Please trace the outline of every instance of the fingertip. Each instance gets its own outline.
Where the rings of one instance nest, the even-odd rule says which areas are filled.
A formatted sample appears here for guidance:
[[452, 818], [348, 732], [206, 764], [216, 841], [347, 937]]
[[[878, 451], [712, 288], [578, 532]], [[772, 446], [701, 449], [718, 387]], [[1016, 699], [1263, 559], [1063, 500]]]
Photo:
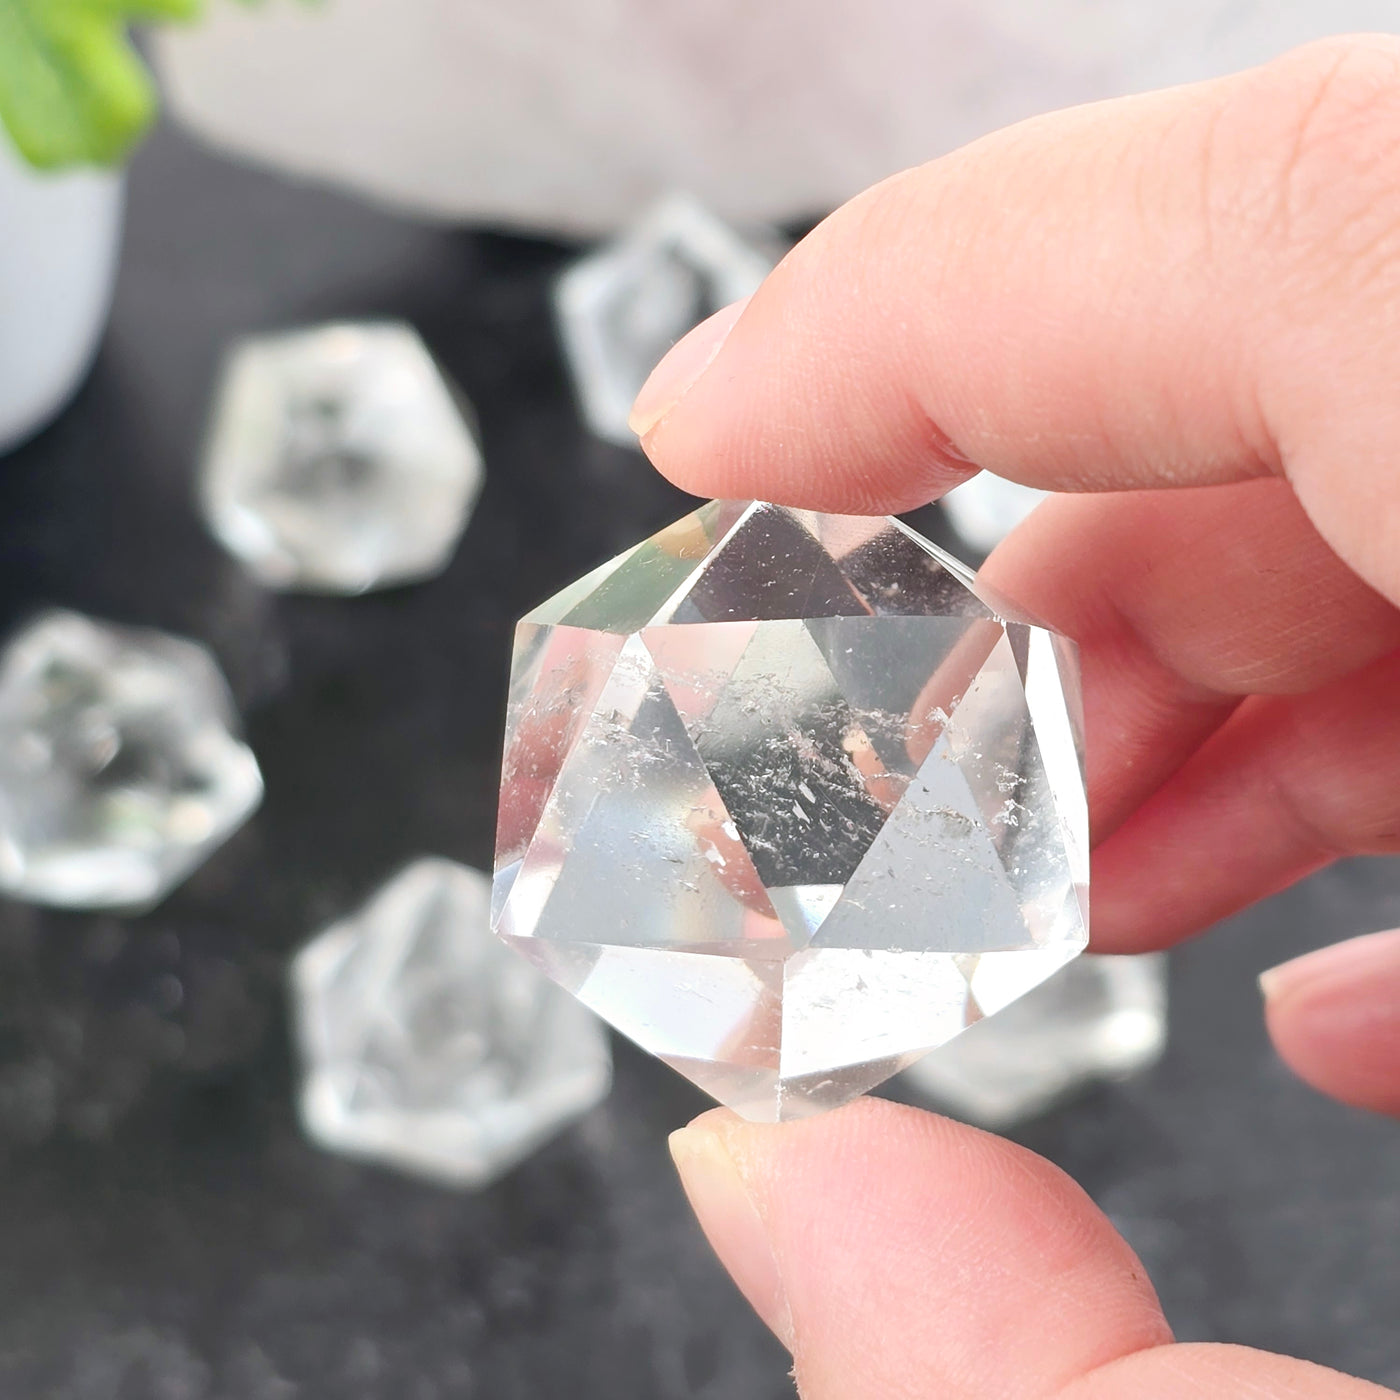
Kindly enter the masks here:
[[708, 1241], [757, 1314], [790, 1349], [792, 1344], [792, 1322], [782, 1278], [769, 1238], [767, 1225], [749, 1178], [755, 1166], [748, 1156], [758, 1145], [744, 1130], [748, 1126], [726, 1109], [711, 1110], [669, 1136], [668, 1145], [685, 1192]]
[[1339, 991], [1354, 993], [1380, 981], [1384, 983], [1400, 977], [1400, 929], [1366, 934], [1322, 947], [1267, 969], [1259, 975], [1260, 986], [1267, 1003], [1279, 1008], [1295, 996], [1302, 995], [1310, 1000]]
[[859, 279], [832, 276], [832, 269], [872, 257], [855, 239], [860, 223], [852, 208], [876, 194], [878, 187], [834, 215], [798, 244], [751, 298], [724, 309], [676, 344], [639, 395], [631, 422], [656, 469], [683, 490], [702, 496], [765, 500], [808, 509], [855, 514], [896, 513], [926, 504], [977, 472], [977, 466], [925, 411], [907, 380], [907, 305], [856, 286]]
[[654, 368], [638, 394], [629, 416], [629, 426], [644, 443], [661, 421], [676, 405], [718, 356], [729, 334], [747, 306], [750, 298], [744, 298], [720, 309], [693, 328], [674, 345]]
[[1400, 1114], [1400, 929], [1359, 937], [1329, 946], [1265, 971], [1259, 978], [1268, 1029], [1278, 1054], [1301, 1079], [1320, 1091], [1356, 1107], [1389, 1114]]

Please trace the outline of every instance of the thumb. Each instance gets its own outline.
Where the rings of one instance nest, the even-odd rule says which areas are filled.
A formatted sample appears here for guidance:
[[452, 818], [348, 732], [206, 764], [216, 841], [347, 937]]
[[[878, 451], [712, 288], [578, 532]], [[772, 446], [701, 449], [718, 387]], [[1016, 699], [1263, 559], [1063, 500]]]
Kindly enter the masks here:
[[688, 1195], [713, 1246], [750, 1301], [793, 1353], [798, 1387], [806, 1400], [890, 1400], [919, 1397], [1090, 1400], [1194, 1400], [1236, 1393], [1315, 1400], [1377, 1400], [1392, 1393], [1306, 1363], [1237, 1347], [1175, 1346], [1152, 1289], [1131, 1249], [1078, 1187], [1055, 1167], [1009, 1142], [922, 1112], [875, 1100], [863, 1100], [820, 1118], [777, 1126], [746, 1124], [722, 1109], [707, 1114], [672, 1137], [672, 1149]]

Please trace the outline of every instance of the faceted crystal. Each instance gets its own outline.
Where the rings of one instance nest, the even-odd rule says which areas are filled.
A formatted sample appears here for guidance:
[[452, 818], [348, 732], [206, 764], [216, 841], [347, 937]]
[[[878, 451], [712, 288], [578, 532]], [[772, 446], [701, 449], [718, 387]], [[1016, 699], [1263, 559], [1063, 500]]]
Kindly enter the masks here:
[[988, 553], [1044, 499], [1048, 492], [1003, 479], [984, 471], [943, 495], [940, 502], [958, 536], [971, 548], [983, 554]]
[[111, 626], [70, 612], [52, 612], [37, 619], [11, 640], [0, 659], [0, 889], [20, 899], [78, 908], [150, 905], [183, 879], [248, 818], [260, 801], [263, 785], [253, 753], [235, 736], [236, 718], [224, 681], [211, 657], [201, 646], [154, 631]]
[[823, 515], [755, 503], [712, 502], [556, 595], [517, 626], [502, 787], [494, 901], [496, 931], [616, 1027], [747, 1117], [776, 1120], [821, 1110], [856, 1096], [1052, 975], [1087, 941], [1087, 826], [1075, 648], [988, 595], [964, 567], [893, 519]]
[[662, 201], [625, 236], [576, 262], [560, 279], [556, 288], [556, 308], [562, 339], [585, 420], [593, 433], [626, 446], [637, 442], [627, 423], [632, 404], [651, 370], [675, 341], [714, 311], [753, 292], [776, 263], [777, 247], [747, 241], [689, 197], [676, 195]]
[[442, 858], [416, 860], [378, 891], [361, 910], [316, 936], [297, 956], [290, 971], [297, 1031], [305, 1073], [299, 1105], [307, 1135], [331, 1150], [379, 1161], [453, 1185], [480, 1187], [499, 1176], [565, 1125], [603, 1100], [611, 1083], [611, 1059], [605, 1031], [595, 1017], [493, 939], [489, 928], [491, 887], [487, 876]]
[[463, 413], [464, 403], [446, 381], [414, 329], [398, 323], [342, 324], [246, 339], [235, 347], [227, 362], [213, 418], [202, 482], [202, 504], [213, 534], [265, 584], [276, 589], [353, 594], [429, 577], [445, 567], [469, 518], [484, 477], [480, 453]]
[[1155, 1063], [1165, 1048], [1167, 1027], [1166, 955], [1147, 954], [1134, 956], [1082, 956], [1006, 1009], [916, 1062], [901, 1077], [905, 1086], [965, 1119], [989, 1128], [1003, 1128], [1038, 1113], [1094, 1081], [1125, 1079]]

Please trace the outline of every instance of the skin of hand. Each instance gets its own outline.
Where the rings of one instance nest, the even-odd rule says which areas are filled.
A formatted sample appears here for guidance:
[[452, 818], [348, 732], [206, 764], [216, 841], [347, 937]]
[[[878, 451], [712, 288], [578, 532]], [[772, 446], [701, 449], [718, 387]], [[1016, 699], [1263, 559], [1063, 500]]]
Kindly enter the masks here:
[[[893, 512], [927, 502], [980, 468], [1056, 493], [991, 556], [983, 576], [1080, 642], [1084, 666], [1095, 860], [1094, 946], [1104, 952], [1166, 946], [1343, 854], [1400, 852], [1400, 78], [1400, 40], [1363, 36], [1321, 42], [1234, 77], [1062, 112], [1027, 122], [874, 187], [836, 212], [797, 247], [750, 300], [719, 312], [677, 345], [639, 395], [633, 422], [653, 463], [687, 491], [855, 513]], [[1052, 1165], [1005, 1141], [906, 1107], [865, 1100], [818, 1119], [775, 1127], [749, 1125], [718, 1109], [673, 1136], [672, 1150], [705, 1232], [751, 1302], [792, 1351], [806, 1400], [1352, 1398], [1393, 1393], [1304, 1362], [1237, 1347], [1175, 1344], [1139, 1262], [1085, 1195]], [[1282, 1056], [1313, 1085], [1355, 1105], [1400, 1114], [1400, 931], [1334, 944], [1264, 976], [1267, 1025]]]

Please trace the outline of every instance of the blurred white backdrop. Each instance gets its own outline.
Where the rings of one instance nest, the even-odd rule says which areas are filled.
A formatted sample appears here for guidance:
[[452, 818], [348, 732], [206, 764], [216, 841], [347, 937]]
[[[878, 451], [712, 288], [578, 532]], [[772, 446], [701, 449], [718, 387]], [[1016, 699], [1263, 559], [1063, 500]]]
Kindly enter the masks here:
[[881, 176], [932, 157], [998, 126], [1055, 107], [1215, 75], [1263, 60], [1309, 38], [1352, 30], [1400, 30], [1396, 0], [941, 0], [470, 0], [270, 0], [259, 6], [215, 5], [198, 28], [161, 31], [155, 43], [172, 104], [187, 124], [223, 148], [285, 170], [325, 178], [425, 214], [571, 233], [597, 233], [619, 227], [663, 192], [684, 188], [733, 222], [784, 221], [824, 212]]

